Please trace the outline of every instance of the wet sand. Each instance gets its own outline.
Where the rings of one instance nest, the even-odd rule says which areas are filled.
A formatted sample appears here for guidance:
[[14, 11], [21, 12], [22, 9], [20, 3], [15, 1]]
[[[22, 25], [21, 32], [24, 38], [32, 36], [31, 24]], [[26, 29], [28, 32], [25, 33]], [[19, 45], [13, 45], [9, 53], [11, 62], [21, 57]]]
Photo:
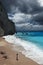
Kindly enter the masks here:
[[15, 51], [12, 50], [10, 44], [9, 43], [5, 41], [5, 39], [0, 38], [0, 65], [40, 65], [38, 64], [32, 60], [28, 58], [27, 58], [19, 52]]

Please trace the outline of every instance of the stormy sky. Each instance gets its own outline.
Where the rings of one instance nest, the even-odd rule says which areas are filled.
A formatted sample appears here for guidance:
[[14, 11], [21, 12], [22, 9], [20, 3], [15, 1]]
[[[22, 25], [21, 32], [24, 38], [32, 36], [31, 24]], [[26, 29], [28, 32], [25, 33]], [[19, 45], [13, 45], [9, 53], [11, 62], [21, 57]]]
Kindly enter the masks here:
[[[7, 12], [7, 13], [14, 14], [16, 13], [16, 16], [14, 18], [17, 19], [17, 20], [14, 20], [14, 21], [17, 21], [18, 20], [19, 21], [19, 18], [17, 19], [17, 18], [15, 18], [16, 16], [19, 16], [20, 17], [20, 22], [22, 17], [22, 20], [25, 21], [23, 20], [23, 16], [24, 16], [24, 18], [26, 18], [26, 20], [28, 19], [28, 22], [29, 20], [32, 19], [32, 21], [35, 21], [38, 22], [38, 24], [43, 25], [43, 0], [4, 0], [4, 1], [3, 0], [0, 0], [3, 3], [3, 5], [4, 6]], [[23, 15], [22, 14], [19, 15], [17, 13], [23, 13]], [[29, 19], [29, 16], [28, 15], [30, 15], [30, 19]], [[26, 17], [27, 17], [27, 18]]]
[[5, 1], [1, 0], [4, 5], [4, 7], [6, 7], [7, 12], [15, 12], [13, 13], [17, 12], [21, 12], [29, 14], [33, 14], [41, 12], [43, 12], [43, 6], [42, 8], [43, 5], [41, 5], [41, 2], [43, 2], [43, 0], [3, 0]]

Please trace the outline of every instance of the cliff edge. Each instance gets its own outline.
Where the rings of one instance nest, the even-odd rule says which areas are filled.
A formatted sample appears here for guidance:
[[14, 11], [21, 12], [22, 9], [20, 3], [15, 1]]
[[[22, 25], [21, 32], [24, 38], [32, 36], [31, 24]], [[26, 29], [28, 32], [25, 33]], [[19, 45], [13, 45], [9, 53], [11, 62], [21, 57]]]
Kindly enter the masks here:
[[0, 36], [9, 35], [11, 35], [15, 33], [15, 24], [10, 20], [8, 18], [5, 8], [4, 8], [2, 3], [0, 1]]

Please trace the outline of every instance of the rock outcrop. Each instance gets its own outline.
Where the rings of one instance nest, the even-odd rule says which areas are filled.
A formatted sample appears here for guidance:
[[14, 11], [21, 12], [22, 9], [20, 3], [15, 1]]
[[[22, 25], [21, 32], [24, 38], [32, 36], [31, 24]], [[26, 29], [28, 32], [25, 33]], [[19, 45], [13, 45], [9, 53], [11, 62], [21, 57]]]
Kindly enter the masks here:
[[10, 20], [8, 18], [6, 11], [1, 2], [0, 3], [0, 36], [9, 35], [11, 35], [15, 33], [15, 24]]

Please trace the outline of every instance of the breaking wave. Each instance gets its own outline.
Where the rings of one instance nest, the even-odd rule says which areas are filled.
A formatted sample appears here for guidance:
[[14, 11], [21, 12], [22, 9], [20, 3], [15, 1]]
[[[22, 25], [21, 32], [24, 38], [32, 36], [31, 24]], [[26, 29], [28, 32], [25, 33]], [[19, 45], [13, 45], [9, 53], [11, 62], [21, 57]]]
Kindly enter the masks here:
[[40, 64], [43, 64], [43, 50], [42, 50], [34, 44], [33, 43], [33, 42], [26, 41], [19, 38], [14, 35], [10, 36], [12, 35], [7, 35], [9, 36], [4, 36], [5, 40], [8, 42], [13, 44], [13, 49], [14, 51], [14, 46], [15, 44], [19, 46], [24, 48], [24, 50], [19, 51], [23, 53], [21, 54], [23, 54], [27, 57], [30, 58]]

